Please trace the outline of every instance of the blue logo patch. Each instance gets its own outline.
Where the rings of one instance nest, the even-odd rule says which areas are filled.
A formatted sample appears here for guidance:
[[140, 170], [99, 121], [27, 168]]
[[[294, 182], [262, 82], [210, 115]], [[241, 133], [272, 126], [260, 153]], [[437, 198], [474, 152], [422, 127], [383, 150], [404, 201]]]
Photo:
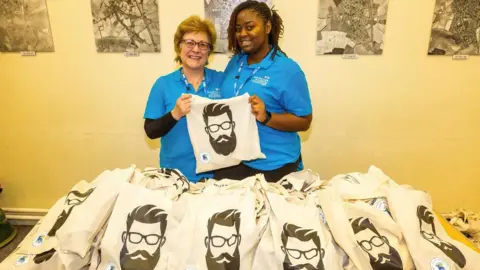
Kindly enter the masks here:
[[45, 241], [47, 237], [46, 234], [42, 234], [38, 236], [34, 239], [33, 243], [32, 243], [34, 247], [38, 247], [42, 245]]
[[375, 198], [371, 201], [371, 205], [380, 210], [390, 215], [391, 217], [391, 215], [388, 204], [387, 200], [383, 198]]
[[266, 76], [262, 78], [262, 77], [255, 76], [252, 78], [252, 82], [258, 84], [263, 85], [261, 86], [265, 86], [267, 85], [269, 81], [269, 77]]
[[200, 161], [203, 163], [208, 163], [210, 160], [210, 155], [207, 153], [201, 153], [200, 156]]
[[431, 261], [431, 270], [450, 270], [450, 268], [448, 264], [443, 260], [439, 258], [436, 258]]
[[29, 260], [29, 256], [27, 255], [23, 255], [18, 258], [17, 259], [15, 265], [15, 266], [19, 266], [22, 265], [27, 264]]
[[112, 263], [108, 263], [110, 264], [107, 264], [104, 270], [116, 270], [116, 266]]

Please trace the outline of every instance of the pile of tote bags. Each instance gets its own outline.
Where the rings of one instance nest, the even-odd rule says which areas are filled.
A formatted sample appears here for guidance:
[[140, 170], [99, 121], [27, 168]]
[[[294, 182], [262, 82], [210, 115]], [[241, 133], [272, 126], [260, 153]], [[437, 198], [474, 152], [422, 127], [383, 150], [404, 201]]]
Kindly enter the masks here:
[[0, 265], [0, 269], [85, 270], [157, 270], [164, 269], [181, 270], [294, 269], [319, 270], [356, 269], [453, 270], [457, 269], [480, 270], [480, 253], [449, 236], [433, 211], [432, 201], [427, 193], [396, 183], [379, 169], [373, 166], [365, 173], [345, 173], [324, 181], [310, 169], [293, 173], [275, 183], [267, 183], [261, 174], [239, 181], [225, 179], [220, 181], [211, 180], [194, 184], [189, 182], [179, 170], [164, 168], [149, 168], [142, 170], [132, 167], [104, 171], [91, 181], [82, 180], [55, 203], [15, 250]]

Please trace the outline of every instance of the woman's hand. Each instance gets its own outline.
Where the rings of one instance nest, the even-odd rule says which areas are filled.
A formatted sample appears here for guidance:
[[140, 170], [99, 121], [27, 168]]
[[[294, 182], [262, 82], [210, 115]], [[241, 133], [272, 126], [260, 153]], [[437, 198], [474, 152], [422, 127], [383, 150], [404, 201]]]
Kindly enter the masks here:
[[189, 94], [185, 94], [180, 96], [177, 100], [175, 108], [171, 111], [173, 118], [178, 121], [179, 119], [183, 117], [190, 112], [191, 108], [191, 95]]
[[251, 105], [252, 112], [254, 115], [257, 121], [262, 122], [267, 118], [267, 116], [264, 102], [257, 96], [256, 95], [252, 95], [249, 99], [249, 101]]
[[[298, 116], [291, 113], [285, 113], [272, 113], [269, 121], [265, 125], [273, 129], [289, 132], [294, 132], [305, 131], [310, 128], [310, 124], [312, 120], [312, 114], [307, 115], [303, 116]], [[265, 104], [257, 95], [252, 95], [249, 100], [251, 104], [251, 110], [255, 117], [258, 122], [263, 123], [267, 118], [267, 113], [265, 108]]]

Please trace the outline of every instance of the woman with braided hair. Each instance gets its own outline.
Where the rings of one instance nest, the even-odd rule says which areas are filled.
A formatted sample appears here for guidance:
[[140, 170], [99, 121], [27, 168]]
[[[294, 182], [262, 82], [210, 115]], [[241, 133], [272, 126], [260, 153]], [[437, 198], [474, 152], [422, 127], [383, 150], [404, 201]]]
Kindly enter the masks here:
[[225, 76], [221, 89], [223, 98], [230, 98], [247, 93], [251, 96], [250, 100], [252, 111], [258, 122], [261, 151], [266, 154], [266, 159], [260, 159], [244, 162], [237, 166], [218, 170], [213, 177], [218, 180], [226, 178], [236, 180], [240, 180], [258, 173], [263, 173], [267, 181], [276, 182], [286, 175], [303, 168], [301, 157], [301, 142], [297, 132], [308, 130], [312, 119], [312, 108], [308, 86], [304, 73], [298, 64], [293, 60], [287, 57], [286, 53], [279, 47], [279, 41], [284, 29], [282, 20], [276, 10], [271, 9], [263, 2], [249, 0], [239, 4], [231, 14], [228, 30], [229, 50], [234, 54], [225, 70]]

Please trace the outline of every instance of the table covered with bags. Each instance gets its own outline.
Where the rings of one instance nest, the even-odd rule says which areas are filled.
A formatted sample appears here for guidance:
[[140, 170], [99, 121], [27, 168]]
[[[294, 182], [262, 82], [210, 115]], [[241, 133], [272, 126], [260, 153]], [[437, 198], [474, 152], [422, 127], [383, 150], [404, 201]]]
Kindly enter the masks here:
[[15, 250], [0, 265], [0, 269], [85, 270], [98, 270], [134, 269], [138, 270], [183, 269], [235, 270], [240, 269], [320, 269], [375, 270], [380, 269], [429, 270], [480, 269], [480, 252], [465, 241], [451, 236], [439, 217], [435, 214], [430, 196], [425, 192], [397, 183], [373, 165], [365, 174], [357, 172], [341, 174], [325, 181], [309, 169], [293, 173], [276, 183], [267, 183], [261, 174], [238, 181], [225, 179], [220, 181], [210, 180], [193, 184], [188, 181], [179, 170], [164, 168], [149, 168], [141, 170], [133, 166], [128, 168], [106, 170], [90, 181], [81, 180], [66, 194], [55, 203]]

